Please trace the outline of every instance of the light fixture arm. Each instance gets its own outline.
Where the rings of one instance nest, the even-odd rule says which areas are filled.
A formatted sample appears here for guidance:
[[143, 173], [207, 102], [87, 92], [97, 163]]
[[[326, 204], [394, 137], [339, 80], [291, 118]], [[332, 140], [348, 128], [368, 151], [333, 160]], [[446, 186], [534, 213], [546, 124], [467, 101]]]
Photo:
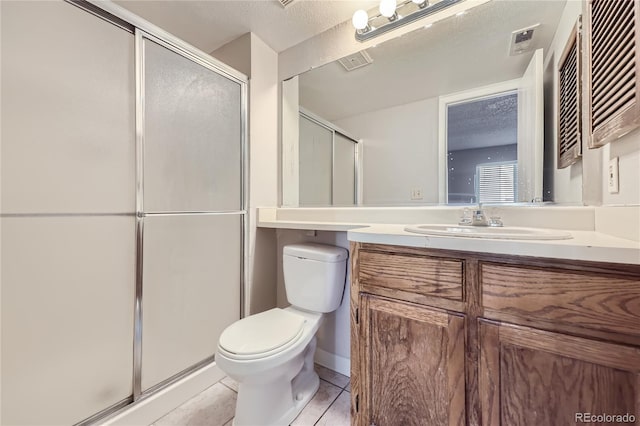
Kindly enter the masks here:
[[[380, 13], [368, 18], [368, 23], [366, 28], [356, 30], [355, 37], [357, 41], [362, 42], [373, 38], [379, 35], [408, 24], [422, 18], [447, 8], [465, 0], [441, 0], [432, 4], [427, 0], [420, 3], [410, 0], [404, 0], [398, 3], [396, 11], [392, 17], [383, 17]], [[419, 8], [409, 13], [402, 13], [407, 9], [411, 8], [415, 9], [415, 7]], [[375, 27], [372, 22], [381, 22]]]

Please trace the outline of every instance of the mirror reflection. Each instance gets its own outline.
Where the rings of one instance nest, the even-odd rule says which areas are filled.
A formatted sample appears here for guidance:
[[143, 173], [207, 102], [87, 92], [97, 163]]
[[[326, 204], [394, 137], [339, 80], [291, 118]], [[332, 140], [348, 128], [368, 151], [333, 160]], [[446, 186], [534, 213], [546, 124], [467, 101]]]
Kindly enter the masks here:
[[[283, 152], [298, 152], [283, 161], [283, 205], [407, 205], [534, 202], [545, 201], [580, 203], [581, 199], [581, 163], [568, 170], [557, 170], [555, 162], [555, 79], [558, 57], [562, 52], [568, 28], [573, 27], [577, 16], [566, 0], [540, 1], [511, 0], [490, 2], [474, 8], [461, 16], [454, 16], [307, 72], [283, 82], [283, 110], [283, 139]], [[347, 139], [351, 144], [338, 146], [337, 137]], [[310, 128], [309, 120], [321, 128]]]
[[465, 100], [447, 105], [446, 117], [447, 177], [447, 203], [501, 203], [518, 201], [517, 150], [517, 128], [518, 94], [515, 90], [488, 96], [480, 99]]

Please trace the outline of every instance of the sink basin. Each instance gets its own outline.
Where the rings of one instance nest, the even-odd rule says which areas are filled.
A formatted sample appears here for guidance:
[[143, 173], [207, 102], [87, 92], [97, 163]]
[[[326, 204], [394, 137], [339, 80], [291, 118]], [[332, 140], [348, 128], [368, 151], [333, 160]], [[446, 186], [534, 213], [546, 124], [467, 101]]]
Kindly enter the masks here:
[[519, 227], [487, 227], [465, 226], [434, 224], [426, 224], [422, 225], [411, 225], [405, 227], [405, 231], [427, 235], [472, 238], [503, 239], [547, 240], [551, 240], [568, 239], [572, 238], [570, 233], [562, 231], [531, 228]]

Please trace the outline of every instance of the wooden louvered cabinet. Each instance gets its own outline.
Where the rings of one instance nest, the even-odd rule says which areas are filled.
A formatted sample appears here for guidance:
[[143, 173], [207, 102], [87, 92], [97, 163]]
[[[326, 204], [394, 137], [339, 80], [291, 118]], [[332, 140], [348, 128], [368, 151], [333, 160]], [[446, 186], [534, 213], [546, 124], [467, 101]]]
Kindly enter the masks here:
[[557, 156], [557, 168], [564, 168], [576, 163], [582, 154], [581, 92], [581, 20], [579, 17], [569, 37], [567, 44], [559, 62], [557, 79], [558, 83], [557, 108], [558, 113]]
[[633, 415], [637, 425], [640, 418], [640, 265], [630, 265], [477, 253], [361, 243], [351, 243], [351, 371], [352, 425], [364, 426], [427, 425], [513, 426], [582, 424], [575, 413], [619, 415]]
[[583, 75], [585, 106], [583, 113], [584, 131], [588, 138], [590, 148], [600, 147], [626, 134], [640, 126], [640, 40], [640, 2], [636, 0], [586, 0], [584, 21], [584, 71]]

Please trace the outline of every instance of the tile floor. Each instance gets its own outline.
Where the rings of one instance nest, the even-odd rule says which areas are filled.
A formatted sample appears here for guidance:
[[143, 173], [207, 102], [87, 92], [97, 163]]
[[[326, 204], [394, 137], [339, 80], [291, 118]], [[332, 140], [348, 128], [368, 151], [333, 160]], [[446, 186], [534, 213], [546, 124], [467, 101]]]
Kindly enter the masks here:
[[[236, 382], [226, 376], [219, 382], [202, 392], [156, 421], [152, 426], [231, 426], [234, 414], [238, 387]], [[316, 371], [321, 379], [319, 390], [313, 398], [294, 421], [291, 426], [350, 426], [350, 383], [348, 377], [316, 364]]]

